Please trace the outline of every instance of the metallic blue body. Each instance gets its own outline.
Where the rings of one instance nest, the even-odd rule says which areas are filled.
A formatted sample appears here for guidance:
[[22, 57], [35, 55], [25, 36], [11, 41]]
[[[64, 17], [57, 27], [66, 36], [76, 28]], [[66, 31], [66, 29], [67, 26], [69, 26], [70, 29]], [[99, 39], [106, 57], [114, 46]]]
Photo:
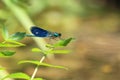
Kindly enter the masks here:
[[36, 26], [32, 26], [34, 27], [31, 27], [31, 31], [34, 36], [37, 37], [48, 37], [53, 38], [60, 37], [62, 35], [59, 33], [55, 32], [51, 32], [43, 29]]

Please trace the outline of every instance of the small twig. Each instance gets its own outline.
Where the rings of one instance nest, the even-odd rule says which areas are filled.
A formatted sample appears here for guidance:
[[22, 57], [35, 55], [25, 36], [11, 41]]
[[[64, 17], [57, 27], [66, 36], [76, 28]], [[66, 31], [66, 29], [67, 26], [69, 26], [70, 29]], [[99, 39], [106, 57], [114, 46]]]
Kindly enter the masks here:
[[[39, 66], [40, 65], [37, 65], [32, 75], [30, 80], [33, 80], [38, 70]], [[45, 56], [44, 56], [40, 59], [40, 63], [42, 63], [45, 58]]]

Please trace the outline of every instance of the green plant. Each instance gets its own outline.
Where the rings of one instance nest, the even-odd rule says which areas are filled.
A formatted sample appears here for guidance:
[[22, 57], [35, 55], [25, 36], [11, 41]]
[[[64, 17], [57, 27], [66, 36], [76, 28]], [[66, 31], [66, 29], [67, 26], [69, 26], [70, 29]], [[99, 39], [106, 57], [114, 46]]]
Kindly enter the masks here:
[[[35, 64], [36, 66], [36, 67], [31, 77], [28, 75], [24, 73], [20, 72], [10, 74], [4, 77], [2, 80], [5, 80], [7, 78], [12, 78], [17, 79], [17, 78], [21, 79], [30, 80], [43, 80], [43, 78], [35, 78], [35, 76], [38, 70], [39, 66], [43, 66], [62, 69], [68, 70], [69, 69], [63, 66], [54, 65], [46, 63], [43, 62], [46, 57], [51, 54], [67, 54], [71, 51], [67, 50], [55, 50], [55, 48], [59, 47], [63, 47], [63, 48], [69, 44], [72, 39], [73, 41], [73, 38], [69, 38], [67, 39], [62, 39], [53, 44], [48, 44], [45, 46], [49, 49], [45, 50], [43, 50], [38, 48], [34, 48], [33, 47], [32, 52], [36, 52], [42, 54], [42, 59], [41, 57], [40, 61], [34, 60], [24, 60], [19, 62], [19, 64], [28, 63]], [[3, 24], [2, 35], [4, 39], [4, 41], [0, 43], [0, 46], [1, 48], [4, 47], [2, 48], [7, 47], [17, 47], [24, 46], [26, 45], [17, 41], [19, 41], [26, 37], [26, 33], [24, 32], [17, 32], [11, 35], [8, 33], [8, 31], [4, 25]], [[14, 51], [10, 51], [6, 50], [4, 51], [0, 51], [1, 53], [0, 52], [0, 57], [10, 56], [14, 55], [15, 52]]]
[[[41, 78], [35, 78], [36, 73], [40, 65], [41, 66], [45, 66], [50, 67], [59, 68], [67, 70], [67, 68], [62, 66], [58, 66], [45, 63], [43, 63], [43, 60], [47, 57], [49, 57], [49, 55], [60, 54], [66, 54], [70, 52], [69, 50], [55, 50], [55, 48], [59, 47], [63, 47], [63, 48], [68, 45], [70, 41], [74, 39], [72, 38], [64, 39], [60, 40], [53, 44], [47, 44], [47, 42], [43, 41], [45, 40], [41, 38], [29, 37], [34, 39], [38, 46], [38, 48], [33, 48], [32, 51], [35, 52], [40, 52], [38, 53], [42, 54], [42, 59], [41, 57], [40, 61], [30, 60], [24, 60], [19, 62], [19, 64], [26, 63], [31, 63], [36, 65], [35, 71], [34, 71], [32, 76], [31, 77], [28, 75], [24, 73], [20, 72], [10, 74], [2, 79], [3, 80], [7, 79], [8, 78], [12, 78], [16, 79], [16, 78], [28, 80], [44, 80]], [[42, 0], [38, 0], [36, 1], [40, 1], [40, 2], [36, 2], [33, 6], [34, 7], [24, 8], [28, 6], [22, 2], [21, 2], [17, 0], [2, 0], [3, 3], [8, 7], [11, 12], [12, 13], [8, 15], [7, 13], [8, 13], [7, 11], [3, 11], [1, 12], [6, 14], [5, 15], [4, 17], [3, 17], [3, 13], [1, 18], [9, 18], [7, 17], [12, 15], [11, 14], [15, 16], [17, 20], [21, 23], [26, 30], [27, 31], [30, 33], [30, 27], [34, 25], [35, 25], [29, 16], [28, 13], [34, 12], [38, 12], [40, 10], [42, 11], [45, 7], [45, 6], [44, 4], [41, 8], [39, 5], [39, 3], [41, 3], [42, 5], [41, 1]], [[24, 46], [26, 45], [17, 41], [19, 41], [26, 37], [26, 33], [24, 32], [17, 32], [14, 34], [10, 35], [5, 27], [3, 27], [3, 34], [4, 40], [5, 41], [1, 42], [1, 49], [2, 47], [4, 48], [8, 47], [8, 49], [11, 47], [17, 47]], [[2, 56], [1, 57], [8, 55], [8, 53], [8, 52], [5, 52], [7, 50], [5, 48], [5, 51], [4, 50], [1, 51]], [[9, 51], [10, 56], [14, 55], [15, 53], [15, 51], [11, 51], [12, 53], [14, 52], [14, 54], [11, 54]], [[38, 4], [38, 6], [36, 9], [36, 3]], [[3, 55], [3, 52], [7, 54], [5, 55]], [[46, 0], [45, 2], [42, 1], [44, 3], [46, 4]], [[31, 0], [29, 1], [33, 1], [35, 0]], [[34, 10], [35, 10], [37, 11], [32, 11]], [[35, 9], [30, 9], [33, 8]], [[31, 12], [29, 12], [29, 11], [31, 11]]]
[[[13, 34], [10, 35], [8, 31], [5, 26], [4, 24], [3, 27], [1, 31], [2, 31], [2, 34], [4, 41], [0, 43], [0, 48], [2, 48], [2, 50], [0, 52], [0, 57], [11, 56], [15, 54], [15, 51], [7, 50], [6, 49], [6, 48], [15, 47], [25, 46], [25, 44], [19, 42], [17, 42], [21, 40], [25, 37], [25, 33], [23, 32], [17, 32]], [[5, 51], [4, 49], [5, 47]]]

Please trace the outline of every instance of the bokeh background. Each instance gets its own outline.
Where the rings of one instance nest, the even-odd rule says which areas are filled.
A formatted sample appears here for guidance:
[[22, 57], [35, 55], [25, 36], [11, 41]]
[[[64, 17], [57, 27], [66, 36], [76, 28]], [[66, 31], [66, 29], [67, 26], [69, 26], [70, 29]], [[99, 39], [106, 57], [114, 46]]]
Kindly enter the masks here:
[[[70, 43], [65, 49], [73, 50], [70, 54], [66, 55], [55, 55], [54, 59], [50, 60], [46, 58], [45, 62], [58, 65], [62, 65], [67, 67], [71, 70], [66, 71], [64, 70], [44, 67], [40, 67], [40, 68], [36, 76], [38, 77], [42, 77], [48, 80], [114, 80], [120, 80], [120, 17], [119, 13], [120, 7], [120, 1], [118, 0], [8, 0], [10, 1], [18, 7], [19, 7], [24, 10], [33, 22], [36, 25], [45, 29], [62, 33], [62, 38], [67, 38], [72, 37], [76, 39]], [[30, 38], [26, 38], [20, 42], [24, 43], [28, 46], [16, 48], [9, 48], [16, 51], [16, 53], [14, 56], [7, 58], [0, 58], [0, 65], [6, 68], [9, 74], [10, 73], [17, 72], [21, 71], [31, 75], [35, 67], [34, 65], [28, 64], [22, 65], [18, 65], [17, 62], [21, 60], [38, 60], [42, 57], [39, 54], [31, 52], [31, 48], [36, 47], [38, 47], [34, 40]], [[5, 4], [4, 0], [0, 0], [0, 21], [4, 23], [7, 27], [9, 31], [11, 34], [16, 32], [19, 31], [27, 32], [24, 26], [14, 14], [9, 7]], [[0, 35], [0, 41], [2, 42], [3, 40], [2, 35]], [[51, 42], [47, 39], [46, 38], [47, 44]], [[20, 15], [20, 17], [26, 18], [24, 16]]]

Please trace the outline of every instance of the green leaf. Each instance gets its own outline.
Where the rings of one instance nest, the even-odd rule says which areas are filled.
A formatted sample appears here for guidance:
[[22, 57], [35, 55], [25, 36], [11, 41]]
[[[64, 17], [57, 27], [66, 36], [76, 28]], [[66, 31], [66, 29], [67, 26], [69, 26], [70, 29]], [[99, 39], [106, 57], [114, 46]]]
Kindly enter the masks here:
[[6, 26], [3, 25], [2, 34], [3, 38], [6, 40], [7, 40], [9, 36], [8, 29], [7, 31]]
[[70, 53], [70, 50], [54, 50], [50, 51], [51, 52], [47, 54], [66, 54]]
[[35, 78], [32, 80], [45, 80], [42, 78]]
[[9, 42], [13, 44], [21, 46], [25, 46], [25, 44], [12, 40], [8, 40], [7, 42]]
[[25, 44], [20, 43], [19, 45], [18, 43], [16, 44], [4, 43], [0, 43], [0, 47], [16, 47], [25, 46]]
[[62, 46], [66, 46], [71, 42], [69, 41], [73, 40], [73, 38], [70, 38], [66, 39], [62, 39], [58, 41], [58, 42], [53, 45], [55, 47]]
[[56, 68], [58, 68], [68, 70], [68, 68], [61, 66], [56, 66], [51, 64], [43, 63], [38, 62], [40, 61], [35, 61], [25, 60], [24, 61], [20, 61], [19, 64], [27, 63], [31, 63], [36, 65], [49, 67]]
[[9, 78], [20, 79], [25, 79], [30, 80], [30, 78], [27, 74], [19, 72], [20, 73], [13, 73], [3, 78], [2, 80], [6, 80], [4, 79]]
[[41, 52], [43, 51], [38, 48], [32, 48], [32, 52]]
[[17, 41], [21, 40], [25, 37], [26, 33], [24, 32], [16, 32], [16, 33], [11, 35], [8, 40], [12, 40]]
[[49, 48], [54, 48], [54, 46], [50, 44], [46, 44], [46, 47]]
[[68, 70], [69, 69], [63, 66], [58, 66], [45, 63], [41, 63], [40, 65], [48, 67], [57, 68]]
[[15, 54], [15, 52], [13, 51], [0, 51], [0, 57], [9, 56], [11, 56]]
[[38, 48], [34, 48], [33, 47], [32, 52], [42, 52], [44, 54], [66, 54], [70, 53], [70, 50], [56, 50], [50, 49], [46, 51], [42, 50], [41, 50]]
[[45, 51], [47, 50], [41, 50], [38, 48], [34, 48], [33, 47], [32, 52], [37, 52], [45, 55], [51, 52], [50, 51], [50, 50]]

